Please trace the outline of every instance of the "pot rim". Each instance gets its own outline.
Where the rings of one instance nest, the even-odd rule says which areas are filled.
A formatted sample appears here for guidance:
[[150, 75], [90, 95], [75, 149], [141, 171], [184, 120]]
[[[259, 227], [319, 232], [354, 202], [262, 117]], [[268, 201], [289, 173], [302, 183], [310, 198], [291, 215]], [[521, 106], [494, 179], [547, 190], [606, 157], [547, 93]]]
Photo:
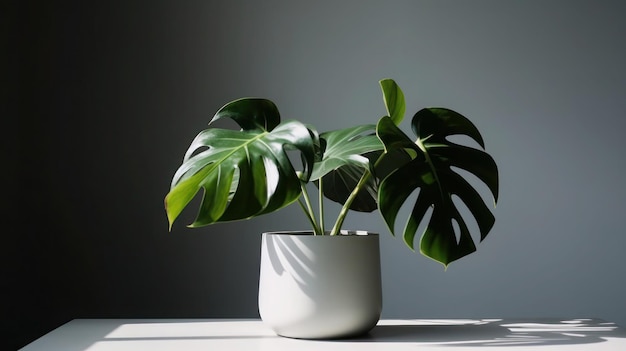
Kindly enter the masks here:
[[[298, 235], [307, 236], [328, 237], [333, 237], [329, 235], [314, 235], [314, 232], [311, 230], [284, 230], [282, 231], [273, 231], [263, 232], [263, 235]], [[361, 236], [376, 235], [380, 235], [377, 233], [364, 230], [341, 230], [337, 237], [346, 236]], [[326, 231], [327, 234], [331, 231]]]

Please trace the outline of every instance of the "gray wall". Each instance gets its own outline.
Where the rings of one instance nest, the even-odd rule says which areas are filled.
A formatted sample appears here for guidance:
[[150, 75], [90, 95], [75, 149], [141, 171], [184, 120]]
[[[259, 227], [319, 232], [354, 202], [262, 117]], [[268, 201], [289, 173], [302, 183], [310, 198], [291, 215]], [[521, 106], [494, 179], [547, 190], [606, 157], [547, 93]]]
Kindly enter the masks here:
[[323, 130], [349, 126], [357, 122], [374, 122], [384, 111], [376, 81], [391, 76], [405, 89], [409, 115], [424, 106], [446, 106], [464, 113], [477, 124], [500, 168], [501, 188], [496, 227], [475, 253], [443, 270], [442, 266], [408, 250], [399, 238], [389, 236], [377, 214], [350, 214], [345, 226], [381, 232], [385, 317], [599, 317], [626, 325], [626, 261], [623, 223], [626, 204], [625, 172], [626, 63], [626, 5], [621, 1], [267, 1], [125, 2], [92, 4], [61, 2], [37, 4], [16, 1], [6, 12], [7, 76], [10, 86], [2, 90], [18, 130], [3, 130], [9, 180], [5, 184], [10, 201], [3, 204], [6, 223], [2, 259], [10, 278], [2, 281], [3, 329], [11, 346], [18, 346], [71, 319], [83, 317], [257, 317], [256, 302], [260, 231], [307, 228], [298, 206], [264, 218], [191, 230], [181, 225], [193, 217], [190, 211], [169, 234], [162, 204], [171, 177], [190, 141], [224, 102], [243, 96], [262, 96], [275, 100], [285, 118], [298, 118]]

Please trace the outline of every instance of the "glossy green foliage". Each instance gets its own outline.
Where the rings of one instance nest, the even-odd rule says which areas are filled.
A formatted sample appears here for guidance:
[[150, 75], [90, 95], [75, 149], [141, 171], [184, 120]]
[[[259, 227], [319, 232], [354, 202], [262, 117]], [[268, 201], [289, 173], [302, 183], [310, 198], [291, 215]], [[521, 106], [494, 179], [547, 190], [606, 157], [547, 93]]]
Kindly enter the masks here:
[[[202, 189], [202, 199], [196, 219], [190, 226], [197, 227], [219, 222], [247, 219], [276, 211], [298, 200], [316, 234], [326, 233], [322, 200], [317, 211], [312, 207], [305, 185], [313, 180], [324, 197], [343, 205], [329, 234], [338, 233], [349, 210], [369, 212], [378, 209], [391, 231], [395, 233], [396, 219], [405, 207], [409, 209], [408, 217], [401, 231], [406, 244], [413, 249], [418, 228], [422, 222], [428, 221], [420, 240], [420, 251], [425, 255], [446, 265], [474, 251], [475, 245], [466, 220], [472, 216], [483, 240], [494, 226], [494, 216], [480, 194], [458, 170], [469, 172], [485, 184], [496, 201], [498, 196], [498, 173], [495, 161], [484, 151], [484, 142], [476, 127], [464, 116], [444, 108], [423, 109], [416, 113], [410, 124], [418, 140], [408, 137], [399, 127], [405, 112], [404, 93], [392, 79], [379, 81], [387, 114], [376, 124], [363, 124], [319, 134], [314, 128], [293, 120], [282, 122], [277, 107], [268, 99], [246, 98], [233, 101], [220, 109], [209, 124], [193, 141], [173, 178], [170, 190], [165, 200], [170, 226]], [[241, 129], [236, 130], [213, 127], [213, 122], [227, 118], [237, 123]], [[465, 146], [451, 141], [450, 136], [462, 135], [476, 142], [480, 148]], [[464, 203], [469, 213], [457, 207], [458, 202]]]
[[380, 85], [383, 93], [383, 97], [385, 105], [387, 111], [387, 115], [396, 125], [400, 125], [404, 117], [406, 107], [405, 104], [405, 99], [404, 95], [402, 91], [395, 81], [391, 79], [384, 79], [380, 81]]
[[398, 166], [380, 185], [378, 196], [379, 208], [382, 215], [391, 231], [395, 232], [396, 219], [401, 208], [414, 192], [419, 192], [402, 231], [406, 244], [413, 248], [416, 231], [430, 208], [433, 211], [420, 241], [420, 251], [427, 256], [446, 265], [476, 250], [468, 225], [454, 201], [454, 196], [463, 202], [477, 223], [481, 241], [485, 238], [493, 226], [495, 218], [479, 193], [455, 168], [469, 172], [485, 183], [496, 201], [498, 196], [498, 171], [494, 159], [482, 150], [450, 142], [449, 137], [453, 135], [464, 135], [474, 140], [484, 150], [484, 142], [476, 127], [465, 117], [453, 111], [442, 108], [421, 109], [414, 117], [411, 124], [418, 141], [414, 142], [387, 117], [382, 118], [377, 125], [378, 135], [388, 152], [400, 149], [413, 156], [411, 160]]
[[[228, 104], [218, 111], [212, 122], [224, 118], [234, 119], [243, 129], [238, 131], [228, 129], [212, 128], [204, 130], [194, 139], [185, 156], [183, 163], [174, 176], [170, 191], [165, 200], [167, 214], [171, 226], [176, 219], [201, 188], [204, 189], [203, 199], [196, 219], [190, 226], [195, 227], [220, 222], [245, 219], [274, 211], [286, 206], [298, 199], [301, 191], [301, 180], [308, 180], [315, 160], [315, 134], [299, 121], [288, 121], [281, 123], [278, 110], [271, 101], [262, 99], [239, 99]], [[289, 158], [288, 150], [298, 150], [302, 157], [303, 163], [302, 172], [298, 172]]]

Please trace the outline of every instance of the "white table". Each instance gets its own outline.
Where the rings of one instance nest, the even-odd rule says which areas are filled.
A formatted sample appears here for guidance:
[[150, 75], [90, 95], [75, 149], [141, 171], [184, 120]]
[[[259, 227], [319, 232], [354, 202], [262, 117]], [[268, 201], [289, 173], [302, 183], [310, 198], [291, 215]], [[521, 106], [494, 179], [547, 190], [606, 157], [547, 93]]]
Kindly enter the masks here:
[[524, 351], [529, 350], [609, 350], [613, 351], [626, 350], [626, 330], [613, 323], [595, 319], [578, 319], [566, 320], [552, 319], [530, 320], [494, 319], [455, 319], [449, 320], [437, 319], [383, 320], [367, 335], [352, 339], [327, 341], [291, 339], [277, 336], [258, 320], [213, 319], [77, 319], [69, 322], [26, 346], [22, 351], [138, 351], [142, 350], [159, 351], [191, 351], [195, 350], [210, 351], [267, 350], [278, 351], [285, 350], [292, 351], [379, 350], [383, 351], [406, 350], [419, 351], [423, 350], [454, 351], [487, 349], [491, 351], [502, 350]]

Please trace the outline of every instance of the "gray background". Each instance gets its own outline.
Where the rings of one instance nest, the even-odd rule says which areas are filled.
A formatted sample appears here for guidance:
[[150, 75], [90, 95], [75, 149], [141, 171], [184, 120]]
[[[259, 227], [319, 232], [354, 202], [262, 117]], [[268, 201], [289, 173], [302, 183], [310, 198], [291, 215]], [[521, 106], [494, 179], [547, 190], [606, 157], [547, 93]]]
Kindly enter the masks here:
[[344, 227], [381, 232], [385, 317], [431, 318], [440, 317], [600, 317], [626, 326], [626, 270], [624, 216], [626, 206], [624, 140], [626, 109], [626, 5], [621, 1], [203, 1], [167, 2], [157, 1], [8, 3], [3, 10], [3, 82], [3, 109], [10, 127], [3, 127], [4, 179], [2, 266], [2, 330], [11, 350], [71, 319], [83, 317], [256, 317], [260, 231], [308, 228], [298, 206], [255, 220], [190, 230], [183, 227], [194, 215], [188, 211], [170, 234], [162, 204], [172, 176], [192, 138], [225, 102], [243, 96], [262, 96], [276, 101], [284, 118], [297, 118], [325, 130], [376, 121], [384, 112], [377, 83], [380, 78], [393, 77], [406, 92], [408, 118], [422, 106], [445, 106], [460, 111], [476, 123], [500, 168], [501, 190], [494, 230], [475, 253], [443, 270], [442, 266], [407, 249], [400, 239], [389, 235], [377, 214], [350, 214]]

